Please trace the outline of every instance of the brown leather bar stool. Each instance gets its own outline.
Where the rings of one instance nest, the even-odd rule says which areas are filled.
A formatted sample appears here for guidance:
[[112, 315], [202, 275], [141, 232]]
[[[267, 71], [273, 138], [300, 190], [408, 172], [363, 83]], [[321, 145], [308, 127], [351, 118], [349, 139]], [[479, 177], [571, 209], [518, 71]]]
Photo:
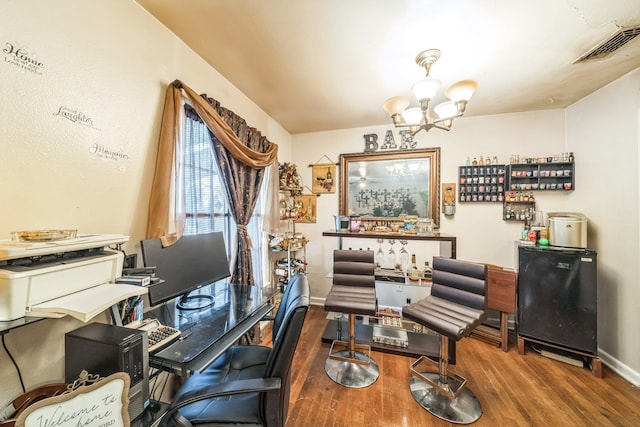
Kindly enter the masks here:
[[376, 312], [375, 275], [374, 252], [358, 250], [334, 250], [333, 285], [325, 300], [325, 310], [340, 313], [348, 314], [348, 341], [343, 341], [341, 336], [333, 341], [325, 367], [325, 371], [330, 378], [337, 383], [347, 387], [358, 388], [369, 386], [375, 382], [379, 374], [379, 369], [376, 363], [371, 357], [371, 349], [369, 345], [355, 344], [355, 318], [356, 314], [374, 316]]
[[433, 261], [433, 282], [430, 296], [420, 301], [403, 307], [402, 316], [440, 334], [440, 351], [437, 372], [427, 372], [423, 366], [436, 363], [424, 355], [410, 366], [412, 375], [410, 390], [415, 400], [424, 408], [439, 418], [453, 423], [466, 424], [476, 421], [482, 415], [482, 408], [477, 398], [466, 386], [466, 379], [448, 371], [449, 355], [449, 340], [458, 341], [467, 335], [486, 318], [486, 265], [446, 258], [435, 257]]

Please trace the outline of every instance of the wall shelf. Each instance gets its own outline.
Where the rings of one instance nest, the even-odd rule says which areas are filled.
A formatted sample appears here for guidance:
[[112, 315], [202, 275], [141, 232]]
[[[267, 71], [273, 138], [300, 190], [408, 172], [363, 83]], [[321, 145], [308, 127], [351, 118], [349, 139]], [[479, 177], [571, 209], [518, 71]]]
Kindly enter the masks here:
[[458, 182], [459, 186], [458, 197], [458, 202], [501, 202], [504, 200], [505, 178], [506, 170], [504, 164], [490, 164], [492, 165], [459, 166], [458, 171]]
[[507, 165], [507, 189], [513, 191], [571, 191], [575, 189], [575, 166], [574, 162], [554, 162], [550, 163], [535, 163], [513, 164]]

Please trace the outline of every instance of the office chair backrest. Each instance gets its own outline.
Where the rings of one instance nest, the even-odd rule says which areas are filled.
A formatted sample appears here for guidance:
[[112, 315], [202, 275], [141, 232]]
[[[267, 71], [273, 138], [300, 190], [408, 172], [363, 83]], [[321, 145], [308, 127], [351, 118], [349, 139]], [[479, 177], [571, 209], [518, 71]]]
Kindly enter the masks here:
[[484, 310], [486, 307], [486, 266], [482, 264], [448, 258], [438, 257], [433, 257], [433, 266], [431, 295], [443, 299], [478, 310]]
[[282, 295], [281, 301], [273, 321], [272, 330], [272, 344], [276, 341], [277, 334], [280, 328], [285, 316], [287, 306], [289, 302], [289, 297], [291, 294], [291, 290], [299, 286], [296, 282], [300, 280], [301, 275], [297, 273], [289, 282], [284, 291]]
[[374, 251], [352, 250], [334, 250], [333, 278], [333, 285], [353, 286], [364, 287], [375, 287], [375, 270]]
[[[269, 393], [263, 394], [261, 399], [262, 413], [277, 425], [283, 425], [287, 415], [290, 392], [290, 371], [294, 354], [300, 337], [305, 317], [309, 307], [310, 299], [310, 290], [307, 277], [303, 274], [299, 274], [292, 279], [287, 286], [274, 321], [274, 327], [277, 331], [274, 336], [273, 345], [265, 369], [264, 378], [281, 378], [281, 386], [280, 401], [273, 401]], [[275, 321], [279, 322], [276, 328]]]

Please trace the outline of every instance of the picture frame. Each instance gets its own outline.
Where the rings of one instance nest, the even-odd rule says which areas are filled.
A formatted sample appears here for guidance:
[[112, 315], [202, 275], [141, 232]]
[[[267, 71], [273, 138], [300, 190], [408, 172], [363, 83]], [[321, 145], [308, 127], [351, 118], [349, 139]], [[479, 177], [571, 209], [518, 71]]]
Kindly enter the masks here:
[[325, 164], [316, 164], [312, 165], [312, 185], [311, 192], [314, 194], [322, 194], [335, 193], [336, 189], [336, 164], [332, 163], [327, 163]]
[[432, 219], [436, 229], [440, 224], [440, 147], [431, 148], [380, 152], [372, 153], [348, 153], [340, 155], [340, 184], [339, 207], [340, 215], [353, 215], [381, 217], [397, 217], [399, 212]]
[[304, 194], [302, 195], [295, 196], [296, 202], [300, 207], [301, 216], [293, 221], [299, 223], [316, 223], [317, 219], [317, 194]]

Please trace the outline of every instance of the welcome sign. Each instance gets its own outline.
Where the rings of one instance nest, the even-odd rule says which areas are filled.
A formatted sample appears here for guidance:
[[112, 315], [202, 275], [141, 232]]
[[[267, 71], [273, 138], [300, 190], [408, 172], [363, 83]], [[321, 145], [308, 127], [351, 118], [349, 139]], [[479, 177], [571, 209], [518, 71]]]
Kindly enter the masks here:
[[95, 427], [128, 427], [130, 423], [128, 412], [128, 395], [130, 383], [129, 375], [123, 373], [115, 373], [91, 385], [81, 387], [67, 394], [44, 399], [34, 404], [24, 411], [16, 420], [16, 427], [70, 427], [74, 426]]

